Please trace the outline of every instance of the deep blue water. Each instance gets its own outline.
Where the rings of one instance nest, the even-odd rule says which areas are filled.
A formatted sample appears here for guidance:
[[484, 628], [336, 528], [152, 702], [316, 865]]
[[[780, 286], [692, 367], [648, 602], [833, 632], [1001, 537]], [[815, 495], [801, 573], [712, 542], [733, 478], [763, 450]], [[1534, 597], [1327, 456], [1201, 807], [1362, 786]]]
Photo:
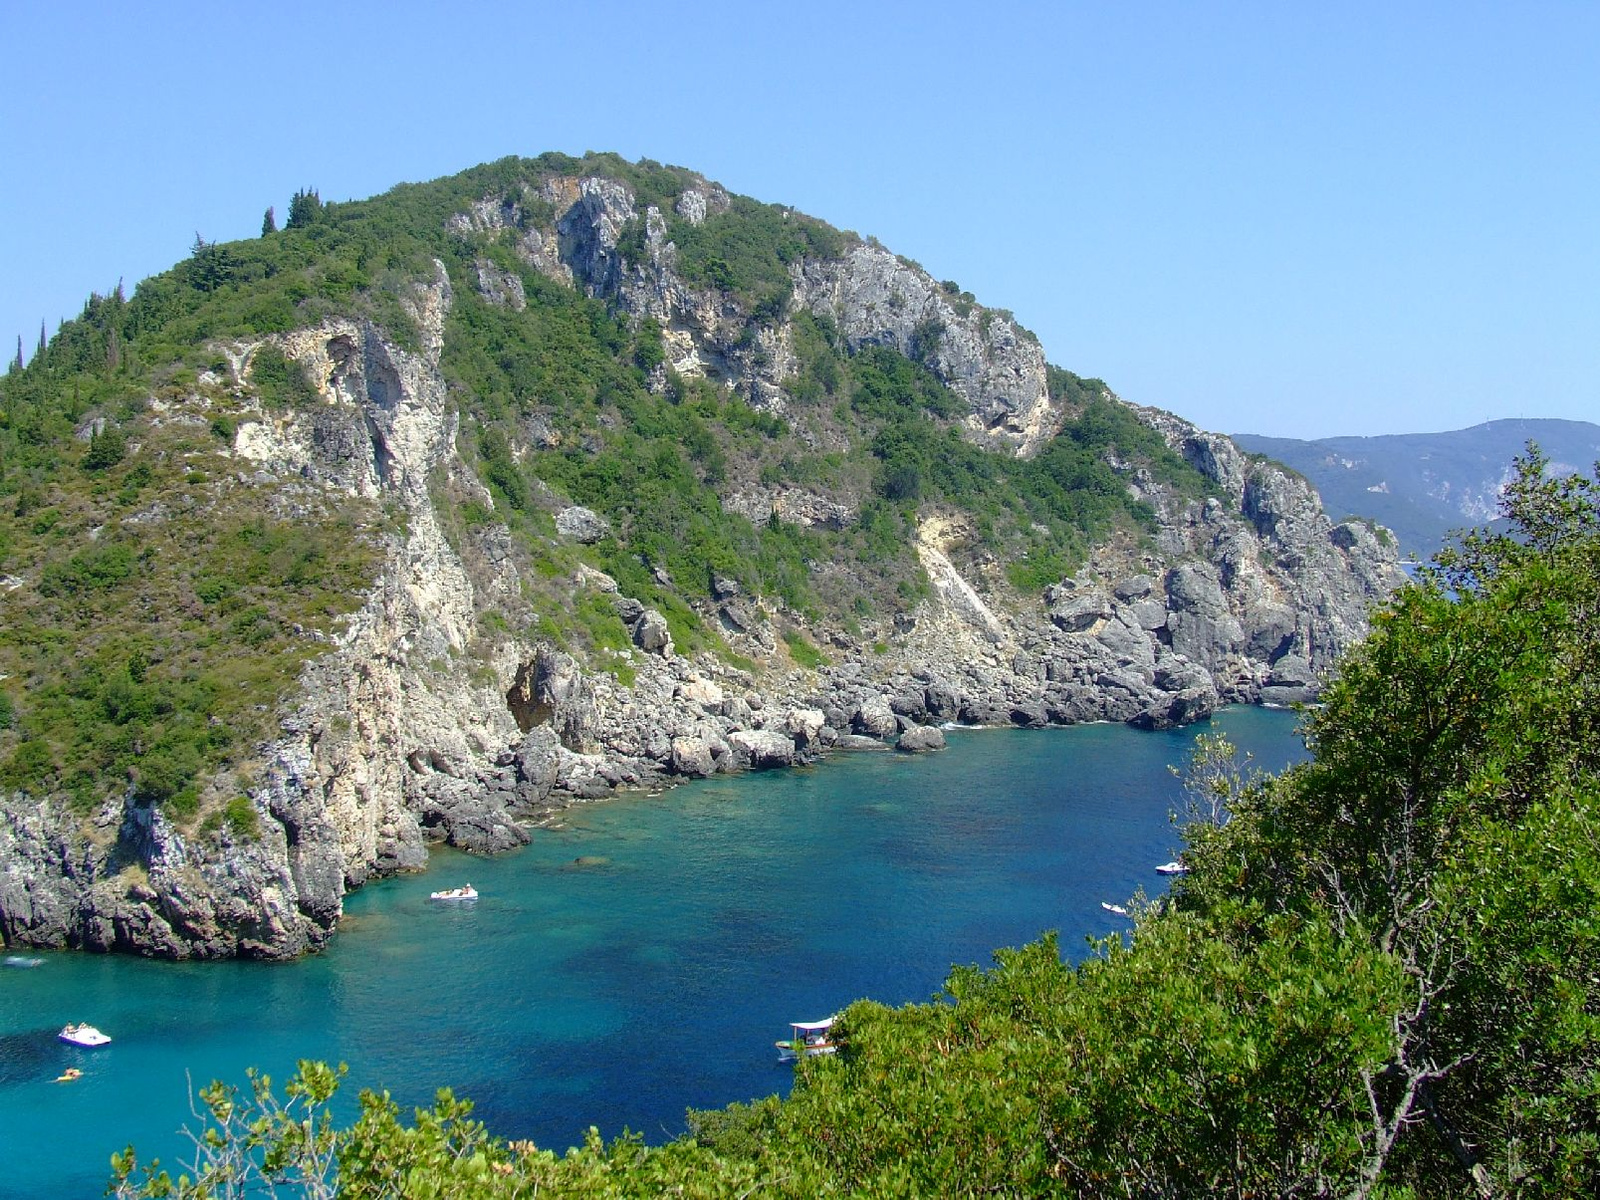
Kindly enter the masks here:
[[[628, 1127], [657, 1142], [682, 1131], [685, 1107], [711, 1107], [783, 1090], [789, 1078], [770, 1047], [789, 1021], [821, 1018], [860, 996], [892, 1003], [930, 999], [954, 963], [988, 962], [991, 951], [1058, 929], [1068, 955], [1124, 924], [1099, 905], [1166, 886], [1151, 868], [1180, 849], [1168, 815], [1182, 800], [1167, 765], [1183, 763], [1196, 729], [1157, 734], [1104, 725], [1045, 731], [953, 731], [947, 753], [917, 758], [878, 752], [839, 756], [816, 768], [705, 781], [653, 798], [632, 798], [570, 810], [563, 830], [539, 834], [527, 849], [489, 862], [441, 851], [426, 875], [381, 882], [349, 898], [339, 936], [323, 955], [290, 964], [176, 964], [61, 953], [34, 970], [0, 969], [0, 1195], [99, 1196], [112, 1151], [130, 1142], [171, 1166], [183, 1156], [188, 1080], [241, 1083], [252, 1064], [281, 1080], [302, 1056], [350, 1063], [349, 1102], [358, 1086], [389, 1090], [403, 1107], [429, 1102], [440, 1085], [472, 1098], [493, 1132], [564, 1149], [592, 1123], [609, 1137]], [[1303, 756], [1290, 713], [1235, 708], [1212, 721], [1271, 770]], [[67, 1020], [92, 1021], [114, 1037], [112, 1046], [83, 1052], [54, 1040]], [[473, 906], [431, 904], [429, 891], [470, 880], [482, 895]], [[76, 1083], [51, 1082], [71, 1064], [85, 1071]]]

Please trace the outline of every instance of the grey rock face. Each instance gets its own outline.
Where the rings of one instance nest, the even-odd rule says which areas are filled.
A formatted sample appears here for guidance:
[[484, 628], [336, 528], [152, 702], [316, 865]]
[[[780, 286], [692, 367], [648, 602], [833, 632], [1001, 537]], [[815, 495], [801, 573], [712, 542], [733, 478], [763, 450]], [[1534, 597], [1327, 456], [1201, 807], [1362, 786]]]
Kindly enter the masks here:
[[571, 656], [548, 645], [540, 645], [533, 660], [520, 666], [506, 700], [521, 729], [527, 730], [546, 723], [557, 733], [562, 745], [574, 751], [585, 752], [593, 747], [598, 726], [593, 689]]
[[927, 273], [872, 244], [860, 244], [836, 262], [805, 262], [796, 279], [795, 302], [815, 312], [831, 315], [852, 350], [864, 345], [887, 345], [923, 362], [972, 407], [965, 429], [972, 438], [1029, 455], [1059, 427], [1060, 415], [1047, 395], [1043, 349], [1006, 316], [973, 308], [965, 312]]
[[[260, 842], [237, 842], [225, 830], [206, 843], [186, 841], [158, 812], [128, 804], [121, 813], [100, 813], [114, 835], [105, 843], [83, 843], [60, 817], [17, 793], [0, 796], [0, 928], [8, 945], [57, 946], [178, 958], [287, 957], [321, 945], [330, 931], [297, 908], [281, 830], [269, 823]], [[137, 873], [126, 870], [134, 862], [142, 867]]]
[[612, 180], [590, 177], [579, 181], [579, 198], [558, 221], [561, 259], [570, 267], [574, 278], [582, 281], [592, 296], [608, 295], [617, 287], [624, 265], [617, 248], [620, 233], [624, 224], [638, 215], [628, 188]]
[[610, 531], [608, 523], [590, 509], [580, 506], [572, 506], [561, 510], [555, 517], [557, 532], [583, 544], [592, 544], [598, 542], [608, 535]]
[[499, 853], [527, 843], [530, 835], [508, 810], [516, 795], [499, 789], [487, 789], [475, 782], [425, 772], [415, 788], [421, 799], [416, 805], [423, 830], [434, 837], [466, 851], [483, 854]]
[[513, 760], [520, 799], [524, 805], [533, 806], [547, 800], [558, 774], [560, 741], [554, 731], [548, 727], [536, 727], [527, 731], [515, 751]]

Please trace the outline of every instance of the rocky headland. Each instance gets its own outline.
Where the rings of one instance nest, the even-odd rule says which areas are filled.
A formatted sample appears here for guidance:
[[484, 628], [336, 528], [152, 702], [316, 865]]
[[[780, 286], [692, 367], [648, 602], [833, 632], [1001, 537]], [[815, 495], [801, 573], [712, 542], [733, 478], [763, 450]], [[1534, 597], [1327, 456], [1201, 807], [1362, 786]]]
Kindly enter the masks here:
[[[1393, 540], [1362, 522], [1331, 523], [1308, 483], [1167, 412], [1131, 410], [1209, 484], [1199, 499], [1129, 466], [1123, 485], [1154, 514], [1152, 534], [1110, 536], [1070, 575], [1031, 595], [1012, 588], [971, 514], [930, 503], [917, 510], [915, 552], [927, 586], [905, 607], [847, 622], [830, 613], [807, 616], [708, 567], [708, 586], [685, 600], [730, 651], [681, 653], [668, 616], [587, 563], [552, 584], [610, 607], [632, 642], [598, 659], [541, 634], [526, 551], [497, 519], [455, 526], [441, 497], [465, 498], [493, 515], [497, 501], [462, 450], [467, 435], [441, 356], [462, 277], [439, 262], [404, 295], [418, 337], [398, 340], [372, 319], [336, 316], [290, 333], [218, 343], [227, 366], [204, 374], [188, 395], [163, 401], [164, 420], [207, 420], [216, 404], [253, 405], [252, 363], [266, 346], [298, 365], [316, 391], [316, 404], [285, 413], [251, 409], [226, 448], [233, 486], [254, 490], [275, 515], [292, 520], [326, 493], [367, 499], [392, 516], [377, 577], [357, 612], [309, 660], [243, 790], [259, 819], [248, 835], [225, 825], [202, 836], [130, 793], [85, 815], [17, 789], [0, 793], [0, 930], [8, 945], [66, 946], [168, 957], [291, 957], [321, 946], [336, 928], [346, 893], [384, 875], [422, 868], [437, 841], [485, 854], [518, 847], [563, 806], [724, 772], [774, 768], [862, 748], [937, 751], [945, 723], [1036, 727], [1111, 720], [1159, 730], [1203, 718], [1222, 704], [1303, 702], [1367, 626], [1367, 609], [1401, 582]], [[491, 195], [448, 218], [460, 237], [499, 237], [527, 268], [660, 327], [665, 354], [651, 385], [702, 377], [739, 394], [759, 413], [787, 416], [797, 371], [794, 314], [825, 315], [846, 347], [885, 346], [919, 358], [967, 407], [957, 422], [967, 440], [1026, 458], [1052, 438], [1064, 418], [1039, 345], [1007, 316], [973, 304], [871, 241], [854, 241], [837, 257], [792, 262], [783, 318], [753, 326], [723, 290], [684, 278], [664, 214], [613, 177], [551, 178], [517, 196]], [[860, 495], [731, 471], [720, 487], [721, 505], [754, 521], [846, 530], [858, 517]], [[534, 496], [558, 542], [581, 548], [610, 535], [607, 518], [546, 487]], [[524, 276], [484, 254], [467, 275], [480, 300], [511, 308], [530, 303]], [[672, 215], [691, 226], [731, 204], [723, 190], [701, 180], [678, 195]], [[536, 414], [522, 426], [527, 447], [558, 435]], [[817, 654], [795, 653], [795, 630]]]

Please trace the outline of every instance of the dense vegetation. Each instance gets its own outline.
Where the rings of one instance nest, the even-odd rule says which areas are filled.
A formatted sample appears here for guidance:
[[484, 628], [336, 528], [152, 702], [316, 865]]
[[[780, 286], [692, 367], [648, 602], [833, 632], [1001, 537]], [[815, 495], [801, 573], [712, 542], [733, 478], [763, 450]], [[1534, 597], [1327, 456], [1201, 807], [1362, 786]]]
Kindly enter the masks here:
[[891, 1010], [864, 1000], [846, 1010], [838, 1059], [805, 1061], [792, 1096], [690, 1115], [690, 1133], [657, 1149], [629, 1137], [556, 1153], [494, 1139], [452, 1095], [405, 1121], [386, 1096], [364, 1095], [359, 1121], [344, 1129], [322, 1120], [338, 1074], [308, 1063], [280, 1101], [262, 1080], [245, 1098], [218, 1086], [205, 1095], [214, 1124], [190, 1179], [149, 1178], [130, 1152], [116, 1158], [118, 1195], [220, 1195], [259, 1175], [294, 1183], [305, 1195], [530, 1196], [925, 1195], [1567, 1197], [1600, 1195], [1600, 640], [1600, 476], [1547, 479], [1535, 454], [1506, 493], [1512, 536], [1470, 536], [1383, 614], [1306, 727], [1313, 760], [1275, 779], [1255, 778], [1220, 739], [1206, 739], [1190, 775], [1189, 874], [1168, 903], [1143, 908], [1131, 940], [1107, 939], [1081, 967], [1063, 965], [1053, 937], [997, 954], [994, 969], [957, 968], [940, 1002]]

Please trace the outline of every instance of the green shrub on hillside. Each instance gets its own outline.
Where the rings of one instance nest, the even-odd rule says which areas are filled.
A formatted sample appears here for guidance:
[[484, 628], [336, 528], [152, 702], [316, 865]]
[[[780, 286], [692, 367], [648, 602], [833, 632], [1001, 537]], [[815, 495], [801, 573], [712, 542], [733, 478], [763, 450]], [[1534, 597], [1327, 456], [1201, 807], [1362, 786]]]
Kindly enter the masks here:
[[804, 259], [829, 259], [841, 257], [846, 248], [845, 236], [823, 223], [781, 206], [764, 204], [741, 196], [734, 196], [727, 211], [709, 214], [698, 227], [674, 216], [669, 222], [669, 235], [679, 250], [679, 269], [689, 282], [733, 292], [756, 320], [770, 320], [780, 316], [792, 290], [788, 266]]
[[319, 401], [319, 395], [299, 364], [290, 360], [275, 345], [265, 344], [258, 348], [251, 359], [249, 377], [266, 404], [277, 409], [301, 409], [310, 407]]

